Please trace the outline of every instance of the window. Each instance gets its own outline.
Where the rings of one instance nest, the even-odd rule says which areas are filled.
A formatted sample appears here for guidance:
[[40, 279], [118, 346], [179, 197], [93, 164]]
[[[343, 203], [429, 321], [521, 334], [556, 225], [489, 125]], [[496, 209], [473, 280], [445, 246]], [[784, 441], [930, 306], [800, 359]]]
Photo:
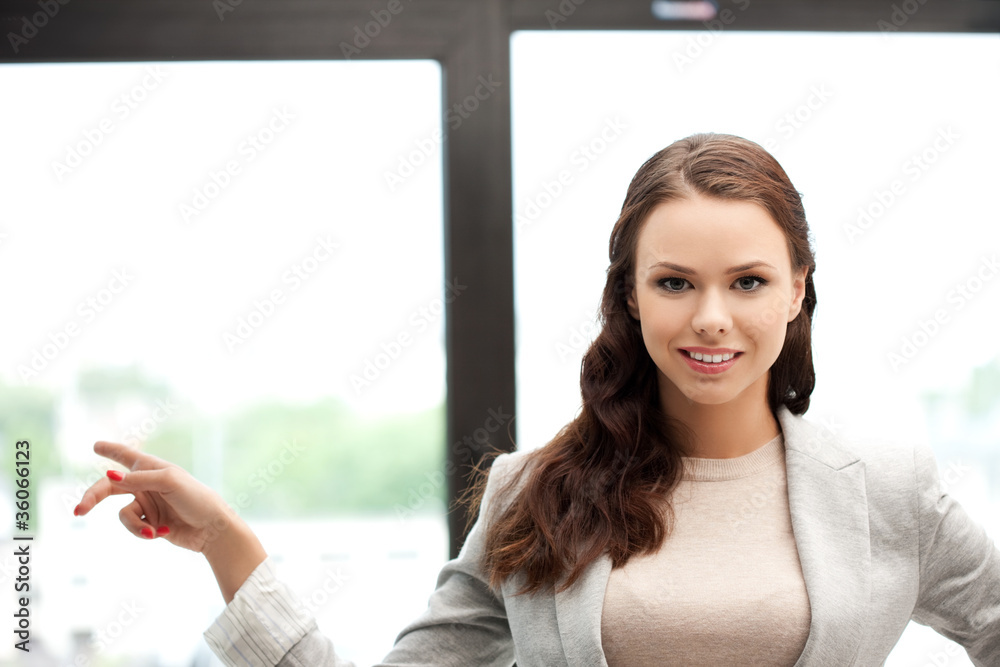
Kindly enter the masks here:
[[[115, 517], [130, 496], [111, 497], [83, 519], [70, 514], [84, 489], [105, 472], [91, 446], [98, 439], [126, 442], [180, 464], [216, 490], [251, 523], [287, 581], [338, 639], [338, 651], [361, 663], [378, 661], [401, 627], [421, 611], [447, 553], [443, 482], [445, 368], [441, 143], [441, 67], [434, 61], [340, 62], [250, 61], [17, 65], [0, 68], [4, 89], [18, 91], [18, 104], [4, 105], [0, 181], [7, 187], [0, 242], [3, 310], [10, 314], [2, 354], [4, 407], [0, 429], [8, 439], [45, 422], [50, 442], [33, 442], [34, 452], [53, 454], [35, 463], [37, 579], [33, 638], [67, 664], [85, 654], [97, 665], [149, 656], [166, 664], [189, 664], [195, 651], [208, 652], [201, 635], [224, 605], [201, 555], [130, 539]], [[392, 592], [392, 604], [371, 594], [374, 589]], [[100, 545], [115, 545], [113, 558]]]

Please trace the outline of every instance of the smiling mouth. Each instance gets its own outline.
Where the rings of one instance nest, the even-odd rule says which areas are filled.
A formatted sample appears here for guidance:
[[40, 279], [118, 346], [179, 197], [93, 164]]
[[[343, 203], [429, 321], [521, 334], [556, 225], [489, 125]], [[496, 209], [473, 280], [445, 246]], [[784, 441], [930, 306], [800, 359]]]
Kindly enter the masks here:
[[[721, 364], [736, 358], [745, 353], [741, 352], [737, 352], [733, 354], [721, 355], [723, 354], [713, 355], [708, 355], [697, 353], [692, 353], [686, 350], [679, 350], [689, 358], [706, 364], [719, 363]], [[702, 358], [696, 358], [695, 354]]]

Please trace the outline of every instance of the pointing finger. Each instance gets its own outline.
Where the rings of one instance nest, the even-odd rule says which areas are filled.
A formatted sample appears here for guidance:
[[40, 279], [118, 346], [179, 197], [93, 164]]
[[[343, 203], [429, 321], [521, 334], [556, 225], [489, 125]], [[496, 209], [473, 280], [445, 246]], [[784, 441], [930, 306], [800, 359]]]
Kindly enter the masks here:
[[97, 454], [113, 460], [125, 466], [131, 470], [167, 467], [169, 463], [136, 448], [119, 443], [104, 441], [97, 441], [93, 448]]
[[142, 470], [125, 473], [121, 473], [117, 471], [109, 471], [108, 477], [111, 482], [111, 486], [121, 493], [134, 493], [142, 491], [148, 491], [168, 494], [178, 488], [179, 482], [176, 469], [171, 467], [152, 470]]

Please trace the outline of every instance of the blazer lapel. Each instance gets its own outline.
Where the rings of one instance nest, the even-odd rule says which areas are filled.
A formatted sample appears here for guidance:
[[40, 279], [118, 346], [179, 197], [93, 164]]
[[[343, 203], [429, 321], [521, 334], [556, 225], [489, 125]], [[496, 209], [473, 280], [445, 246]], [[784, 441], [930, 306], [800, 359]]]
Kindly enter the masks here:
[[[811, 618], [808, 638], [795, 667], [852, 664], [863, 634], [866, 615], [862, 610], [869, 604], [871, 588], [870, 573], [871, 558], [864, 464], [857, 456], [839, 444], [835, 436], [782, 407], [777, 411], [786, 447], [786, 473], [792, 526], [810, 604]], [[573, 587], [554, 595], [558, 630], [568, 665], [607, 666], [601, 643], [601, 618], [605, 592], [611, 569], [610, 557], [603, 555], [592, 563]]]
[[870, 570], [871, 557], [864, 463], [854, 454], [839, 444], [833, 434], [790, 412], [786, 406], [781, 406], [778, 415], [785, 441], [787, 483], [792, 527], [811, 608], [811, 620], [808, 638], [796, 667], [811, 665], [852, 665], [864, 631], [871, 590]]
[[611, 560], [605, 553], [589, 565], [574, 586], [555, 594], [555, 605], [559, 634], [568, 667], [584, 666], [608, 667], [601, 644], [601, 621], [604, 597], [611, 570]]

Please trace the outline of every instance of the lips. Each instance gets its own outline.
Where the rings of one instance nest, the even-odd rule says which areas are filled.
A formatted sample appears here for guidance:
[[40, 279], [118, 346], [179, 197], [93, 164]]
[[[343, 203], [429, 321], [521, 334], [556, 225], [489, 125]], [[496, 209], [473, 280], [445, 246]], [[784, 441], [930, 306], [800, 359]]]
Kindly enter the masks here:
[[688, 350], [692, 350], [696, 351], [705, 350], [705, 354], [711, 352], [717, 354], [723, 354], [727, 352], [710, 350], [709, 348], [687, 348], [679, 352], [687, 364], [695, 371], [704, 374], [718, 374], [724, 372], [730, 368], [743, 356], [743, 352], [735, 351], [735, 356], [728, 360], [715, 363], [699, 361], [690, 356]]
[[712, 354], [710, 355], [721, 354], [735, 354], [743, 351], [729, 348], [717, 348], [695, 347], [680, 348], [680, 349], [690, 353]]

